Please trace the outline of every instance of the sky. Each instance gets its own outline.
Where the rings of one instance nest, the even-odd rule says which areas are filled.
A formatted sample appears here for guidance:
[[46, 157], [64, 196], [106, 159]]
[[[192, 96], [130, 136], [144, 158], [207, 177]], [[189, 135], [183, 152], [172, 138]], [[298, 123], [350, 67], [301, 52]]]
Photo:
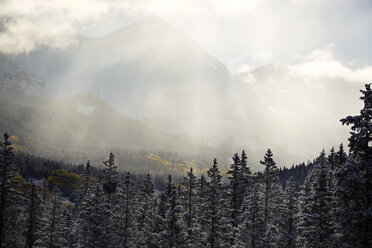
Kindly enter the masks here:
[[227, 65], [231, 72], [237, 73], [267, 64], [300, 65], [309, 61], [309, 57], [318, 52], [320, 63], [325, 60], [332, 61], [351, 71], [362, 70], [372, 65], [372, 50], [370, 46], [372, 35], [372, 2], [368, 0], [210, 0], [197, 1], [193, 0], [48, 0], [0, 0], [0, 12], [2, 23], [0, 37], [0, 51], [13, 54], [30, 52], [40, 46], [44, 45], [63, 48], [73, 45], [77, 34], [93, 37], [102, 36], [137, 21], [152, 17], [160, 17], [184, 32], [204, 49]]

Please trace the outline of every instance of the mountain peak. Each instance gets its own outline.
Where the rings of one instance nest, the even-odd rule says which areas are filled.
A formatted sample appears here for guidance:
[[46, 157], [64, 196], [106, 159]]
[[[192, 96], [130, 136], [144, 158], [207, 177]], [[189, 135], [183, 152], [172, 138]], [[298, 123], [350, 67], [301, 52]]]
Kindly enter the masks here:
[[164, 20], [158, 17], [153, 17], [145, 20], [139, 21], [126, 26], [114, 31], [111, 33], [103, 37], [102, 38], [122, 36], [127, 36], [128, 33], [134, 33], [138, 35], [151, 35], [168, 34], [166, 35], [178, 33], [179, 34], [183, 34], [182, 32], [175, 28]]

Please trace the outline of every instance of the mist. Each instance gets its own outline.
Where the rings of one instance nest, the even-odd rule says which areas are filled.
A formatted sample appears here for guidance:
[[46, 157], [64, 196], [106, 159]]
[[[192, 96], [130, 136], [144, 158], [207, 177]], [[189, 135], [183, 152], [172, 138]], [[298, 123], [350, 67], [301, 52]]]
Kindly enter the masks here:
[[[100, 162], [109, 150], [144, 150], [156, 153], [167, 151], [177, 153], [180, 160], [203, 156], [199, 163], [206, 163], [206, 157], [220, 156], [223, 163], [228, 164], [233, 153], [246, 149], [252, 168], [260, 169], [259, 162], [267, 148], [272, 148], [279, 166], [286, 166], [311, 160], [322, 150], [347, 142], [348, 130], [339, 123], [340, 119], [360, 109], [359, 90], [372, 76], [372, 67], [366, 62], [347, 63], [337, 55], [340, 48], [333, 39], [322, 45], [317, 44], [310, 46], [307, 41], [301, 40], [296, 32], [279, 35], [278, 45], [272, 46], [269, 41], [278, 31], [271, 21], [279, 19], [283, 25], [288, 22], [276, 15], [265, 24], [259, 23], [258, 13], [262, 13], [262, 7], [274, 8], [272, 3], [244, 5], [243, 1], [236, 1], [227, 9], [222, 4], [189, 5], [181, 1], [186, 10], [178, 19], [173, 16], [179, 12], [168, 4], [155, 6], [142, 3], [95, 2], [88, 10], [81, 11], [82, 4], [53, 2], [48, 8], [38, 1], [32, 1], [28, 10], [15, 3], [7, 3], [8, 16], [13, 16], [12, 20], [3, 19], [4, 30], [0, 34], [3, 55], [1, 63], [2, 92], [1, 96], [7, 121], [2, 121], [2, 130], [9, 129], [24, 140], [24, 145], [34, 153], [58, 158], [67, 157], [73, 162], [82, 162], [92, 156]], [[200, 16], [211, 6], [211, 19], [226, 20], [225, 25], [232, 27], [233, 20], [241, 27], [236, 16], [243, 15], [255, 21], [248, 31], [241, 34], [236, 42], [214, 40], [226, 28], [208, 30], [208, 22]], [[295, 7], [301, 10], [316, 8], [320, 3], [289, 2], [283, 5], [282, 13], [292, 13], [290, 18], [298, 18], [290, 10]], [[241, 43], [249, 37], [260, 33], [260, 24], [269, 27], [267, 36], [261, 35], [251, 39], [245, 48]], [[283, 54], [289, 51], [294, 41], [303, 46], [283, 60]], [[117, 14], [130, 13], [118, 22], [121, 26], [114, 26], [111, 22], [117, 19]], [[192, 30], [192, 16], [201, 21], [200, 26]], [[300, 26], [317, 19], [312, 12]], [[312, 33], [325, 32], [312, 24]], [[326, 11], [334, 3], [328, 2], [323, 6]], [[39, 25], [46, 26], [33, 34], [33, 30]], [[14, 115], [15, 111], [28, 114], [25, 116]], [[256, 47], [248, 56], [243, 50], [248, 51]], [[63, 19], [68, 19], [62, 26], [58, 25]], [[197, 32], [202, 26], [205, 34]], [[9, 127], [16, 121], [17, 128]], [[31, 24], [36, 17], [38, 25]], [[5, 111], [7, 106], [13, 111]], [[209, 164], [199, 164], [203, 168]], [[93, 23], [99, 23], [95, 29]]]

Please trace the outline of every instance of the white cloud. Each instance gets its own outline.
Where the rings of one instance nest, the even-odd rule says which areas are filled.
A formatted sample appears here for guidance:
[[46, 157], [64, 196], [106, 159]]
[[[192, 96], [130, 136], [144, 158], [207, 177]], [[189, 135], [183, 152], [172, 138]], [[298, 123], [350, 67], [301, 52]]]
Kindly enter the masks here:
[[[372, 66], [366, 66], [354, 69], [349, 66], [354, 63], [344, 63], [337, 59], [334, 53], [335, 45], [331, 44], [322, 49], [317, 49], [304, 56], [296, 56], [302, 61], [292, 65], [283, 66], [287, 71], [290, 76], [297, 77], [302, 77], [307, 80], [313, 80], [313, 82], [318, 82], [318, 79], [342, 79], [348, 82], [365, 83], [372, 81]], [[244, 81], [251, 83], [256, 81], [250, 72], [253, 70], [252, 66], [247, 64], [242, 64], [236, 74]], [[266, 75], [267, 79], [272, 75]], [[270, 61], [269, 56], [268, 61]]]
[[262, 62], [267, 63], [273, 60], [274, 59], [274, 55], [269, 51], [263, 51], [265, 52], [261, 52], [257, 54], [252, 57], [252, 60], [256, 62]]
[[5, 28], [0, 34], [0, 52], [13, 53], [29, 52], [41, 45], [48, 45], [54, 47], [62, 48], [70, 45], [74, 43], [77, 30], [87, 24], [97, 21], [102, 21], [106, 18], [113, 18], [118, 15], [138, 16], [142, 17], [152, 15], [162, 16], [173, 15], [193, 15], [197, 14], [212, 15], [234, 15], [253, 10], [258, 1], [229, 0], [231, 1], [217, 0], [200, 1], [188, 0], [47, 0], [3, 0], [0, 12], [1, 19]]
[[75, 38], [76, 30], [79, 26], [92, 21], [98, 20], [113, 9], [118, 2], [117, 0], [110, 0], [106, 1], [100, 0], [81, 0], [77, 1], [71, 0], [50, 0], [46, 1], [42, 0], [8, 0], [2, 2], [2, 7], [0, 10], [0, 16], [3, 16], [5, 30], [0, 33], [0, 52], [13, 53], [28, 52], [40, 45], [48, 45], [61, 48], [70, 45], [75, 42]]
[[368, 66], [356, 69], [352, 69], [340, 61], [335, 57], [334, 50], [334, 45], [331, 45], [324, 49], [318, 49], [310, 53], [305, 57], [305, 61], [288, 67], [291, 73], [301, 76], [313, 78], [328, 78], [332, 79], [339, 78], [345, 79], [346, 81], [353, 82], [366, 82], [372, 80], [372, 66]]

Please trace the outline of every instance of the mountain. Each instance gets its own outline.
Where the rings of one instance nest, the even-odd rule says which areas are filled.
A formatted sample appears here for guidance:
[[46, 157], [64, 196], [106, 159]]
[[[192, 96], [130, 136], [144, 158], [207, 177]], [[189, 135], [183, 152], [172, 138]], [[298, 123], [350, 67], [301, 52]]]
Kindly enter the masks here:
[[45, 95], [45, 82], [41, 78], [30, 72], [25, 68], [21, 65], [15, 62], [13, 58], [0, 54], [0, 99], [7, 99], [10, 95], [13, 98], [22, 99], [23, 101], [27, 98], [31, 97], [34, 95]]
[[[120, 112], [133, 118], [145, 120], [157, 128], [173, 134], [184, 134], [196, 137], [205, 142], [214, 143], [222, 142], [218, 134], [222, 132], [232, 131], [231, 115], [235, 115], [237, 100], [232, 90], [240, 85], [224, 64], [208, 54], [182, 32], [160, 19], [154, 18], [127, 26], [103, 37], [95, 38], [79, 37], [78, 45], [64, 51], [47, 48], [37, 50], [28, 55], [17, 56], [17, 61], [29, 70], [45, 79], [50, 94], [62, 96], [78, 92], [89, 92], [98, 96], [113, 106]], [[213, 129], [209, 123], [214, 123]]]
[[[152, 18], [128, 26], [102, 37], [92, 38], [79, 36], [76, 45], [64, 50], [47, 47], [41, 47], [27, 55], [19, 55], [11, 60], [15, 68], [22, 68], [13, 84], [28, 85], [21, 82], [30, 82], [30, 87], [49, 96], [37, 97], [31, 104], [23, 104], [23, 97], [13, 97], [11, 102], [4, 103], [1, 107], [13, 123], [17, 123], [21, 134], [31, 133], [31, 143], [44, 146], [51, 153], [59, 149], [65, 154], [96, 154], [101, 151], [117, 148], [124, 149], [149, 149], [184, 152], [192, 155], [204, 153], [210, 159], [220, 152], [223, 161], [229, 161], [231, 153], [245, 149], [254, 168], [268, 147], [272, 149], [279, 166], [303, 162], [316, 156], [320, 150], [346, 141], [348, 130], [340, 125], [339, 119], [360, 109], [355, 102], [362, 84], [351, 83], [339, 78], [312, 77], [299, 74], [290, 66], [266, 65], [233, 76], [223, 63], [208, 54], [182, 32], [160, 19]], [[38, 135], [49, 138], [37, 140]], [[20, 114], [15, 117], [15, 113], [25, 113], [26, 118]], [[17, 109], [8, 110], [7, 105]]]

